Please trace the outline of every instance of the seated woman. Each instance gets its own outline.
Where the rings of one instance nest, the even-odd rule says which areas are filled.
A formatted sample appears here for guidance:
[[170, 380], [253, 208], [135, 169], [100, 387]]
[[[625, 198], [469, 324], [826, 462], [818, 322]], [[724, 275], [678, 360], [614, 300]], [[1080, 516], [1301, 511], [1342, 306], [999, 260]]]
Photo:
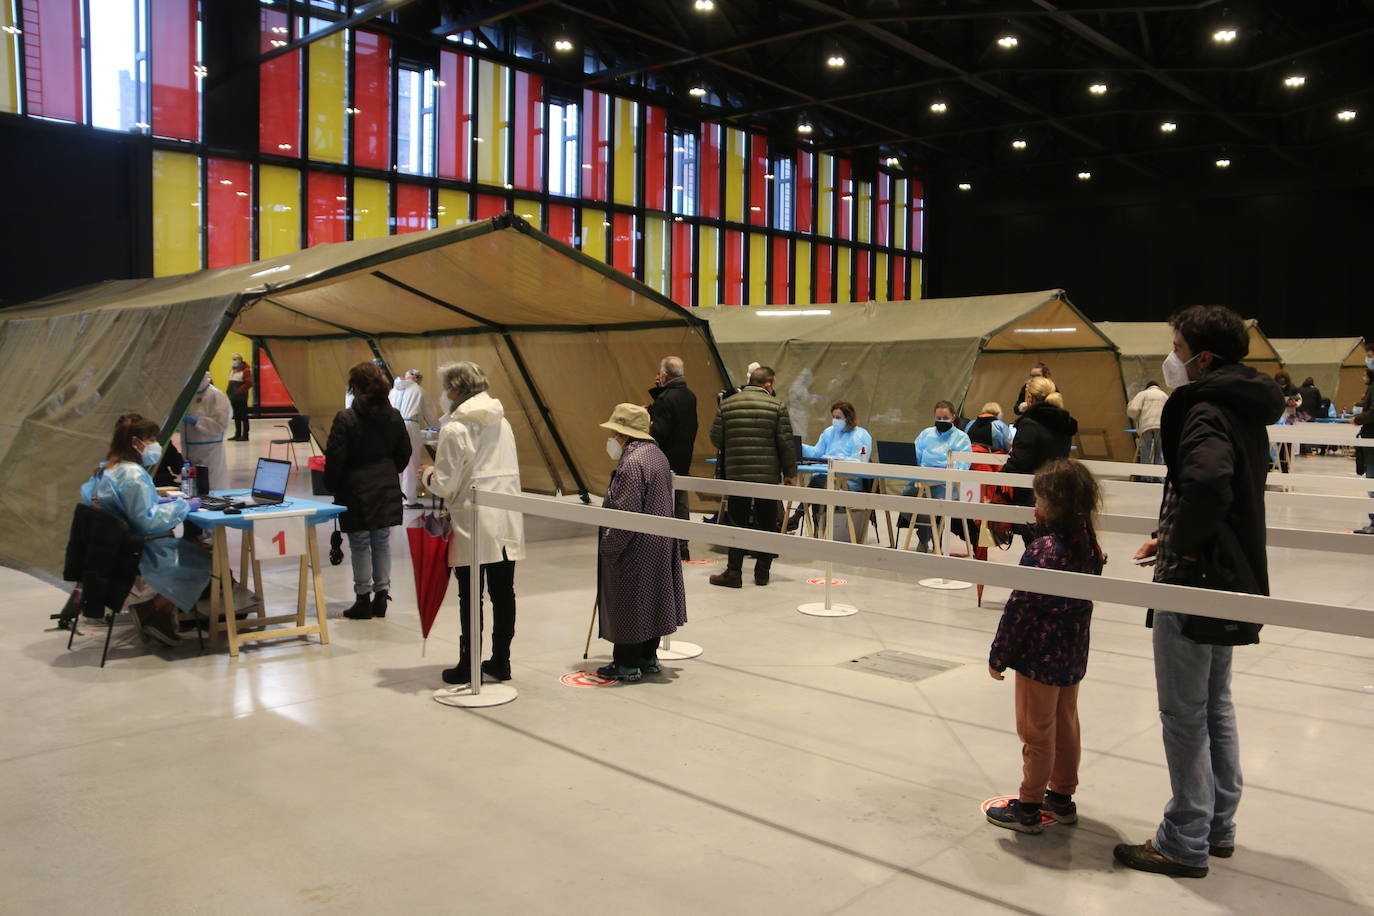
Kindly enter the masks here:
[[[815, 445], [802, 444], [802, 458], [820, 460], [832, 459], [855, 462], [871, 461], [873, 449], [873, 438], [867, 430], [857, 425], [855, 408], [850, 402], [841, 401], [833, 404], [830, 409], [831, 423], [820, 435]], [[805, 505], [799, 504], [786, 526], [789, 532], [796, 529], [802, 518]], [[827, 487], [827, 474], [821, 473], [812, 476], [807, 486], [822, 488]], [[863, 479], [846, 478], [845, 485], [850, 491], [858, 492], [863, 489]], [[812, 506], [812, 522], [817, 524], [821, 513], [821, 506]]]
[[981, 446], [990, 453], [1001, 454], [1008, 454], [1015, 433], [1014, 429], [1002, 420], [1002, 410], [998, 402], [988, 402], [982, 407], [977, 416], [965, 429], [972, 445]]
[[199, 499], [160, 498], [147, 468], [155, 468], [162, 457], [158, 424], [135, 413], [122, 414], [116, 424], [106, 459], [96, 468], [94, 476], [81, 487], [82, 502], [123, 517], [132, 532], [146, 538], [139, 566], [140, 576], [125, 603], [143, 636], [170, 646], [179, 643], [177, 611], [191, 611], [210, 580], [211, 554], [190, 541], [170, 536], [173, 528], [199, 507]]

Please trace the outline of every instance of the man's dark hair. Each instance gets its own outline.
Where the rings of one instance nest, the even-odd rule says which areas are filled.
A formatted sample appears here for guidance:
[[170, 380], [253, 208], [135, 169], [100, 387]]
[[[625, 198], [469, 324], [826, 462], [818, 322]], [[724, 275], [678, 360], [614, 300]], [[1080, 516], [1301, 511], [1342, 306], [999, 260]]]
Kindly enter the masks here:
[[775, 378], [774, 370], [770, 367], [766, 366], [759, 366], [750, 374], [748, 382], [749, 386], [762, 386], [766, 384], [774, 382]]
[[1191, 306], [1170, 316], [1169, 324], [1182, 335], [1194, 355], [1204, 352], [1211, 352], [1217, 361], [1230, 363], [1239, 362], [1247, 355], [1249, 348], [1249, 333], [1244, 321], [1238, 314], [1225, 306], [1209, 305]]
[[1301, 384], [1302, 387], [1314, 387], [1314, 378], [1310, 376], [1305, 378]]
[[1159, 383], [1154, 380], [1148, 380], [1144, 387], [1147, 389], [1151, 387], [1159, 387]]
[[940, 400], [933, 406], [933, 411], [937, 411], [943, 408], [949, 410], [951, 416], [957, 415], [953, 404], [947, 400]]

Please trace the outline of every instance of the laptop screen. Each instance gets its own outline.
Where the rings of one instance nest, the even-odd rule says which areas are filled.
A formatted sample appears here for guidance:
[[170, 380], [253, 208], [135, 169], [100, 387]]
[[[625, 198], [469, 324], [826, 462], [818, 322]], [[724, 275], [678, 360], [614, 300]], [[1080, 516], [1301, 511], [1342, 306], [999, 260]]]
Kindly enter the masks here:
[[262, 494], [278, 498], [284, 497], [288, 485], [291, 463], [287, 461], [264, 458], [259, 458], [253, 482], [253, 492], [254, 496]]

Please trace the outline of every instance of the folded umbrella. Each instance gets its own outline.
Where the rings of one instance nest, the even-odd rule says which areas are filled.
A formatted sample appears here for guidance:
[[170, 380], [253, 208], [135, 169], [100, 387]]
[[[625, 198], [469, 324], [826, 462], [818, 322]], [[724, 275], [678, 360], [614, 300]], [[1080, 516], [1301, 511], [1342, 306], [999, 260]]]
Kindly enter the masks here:
[[446, 592], [449, 579], [448, 553], [452, 532], [452, 526], [446, 514], [426, 513], [409, 523], [407, 531], [415, 583], [416, 598], [422, 627], [422, 654], [435, 619]]

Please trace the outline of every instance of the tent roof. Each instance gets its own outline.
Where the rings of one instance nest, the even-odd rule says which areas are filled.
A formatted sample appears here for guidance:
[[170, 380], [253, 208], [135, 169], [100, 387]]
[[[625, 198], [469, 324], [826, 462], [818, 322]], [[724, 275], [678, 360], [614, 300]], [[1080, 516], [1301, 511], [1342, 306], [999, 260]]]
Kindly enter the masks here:
[[1360, 354], [1364, 339], [1357, 337], [1340, 338], [1272, 338], [1271, 342], [1285, 363], [1300, 365], [1324, 364], [1364, 368]]
[[[1100, 321], [1095, 323], [1097, 328], [1118, 347], [1123, 357], [1146, 357], [1157, 356], [1162, 360], [1170, 352], [1173, 332], [1168, 322], [1120, 322]], [[1246, 325], [1249, 331], [1250, 349], [1245, 362], [1282, 362], [1280, 355], [1254, 319], [1246, 319]]]

